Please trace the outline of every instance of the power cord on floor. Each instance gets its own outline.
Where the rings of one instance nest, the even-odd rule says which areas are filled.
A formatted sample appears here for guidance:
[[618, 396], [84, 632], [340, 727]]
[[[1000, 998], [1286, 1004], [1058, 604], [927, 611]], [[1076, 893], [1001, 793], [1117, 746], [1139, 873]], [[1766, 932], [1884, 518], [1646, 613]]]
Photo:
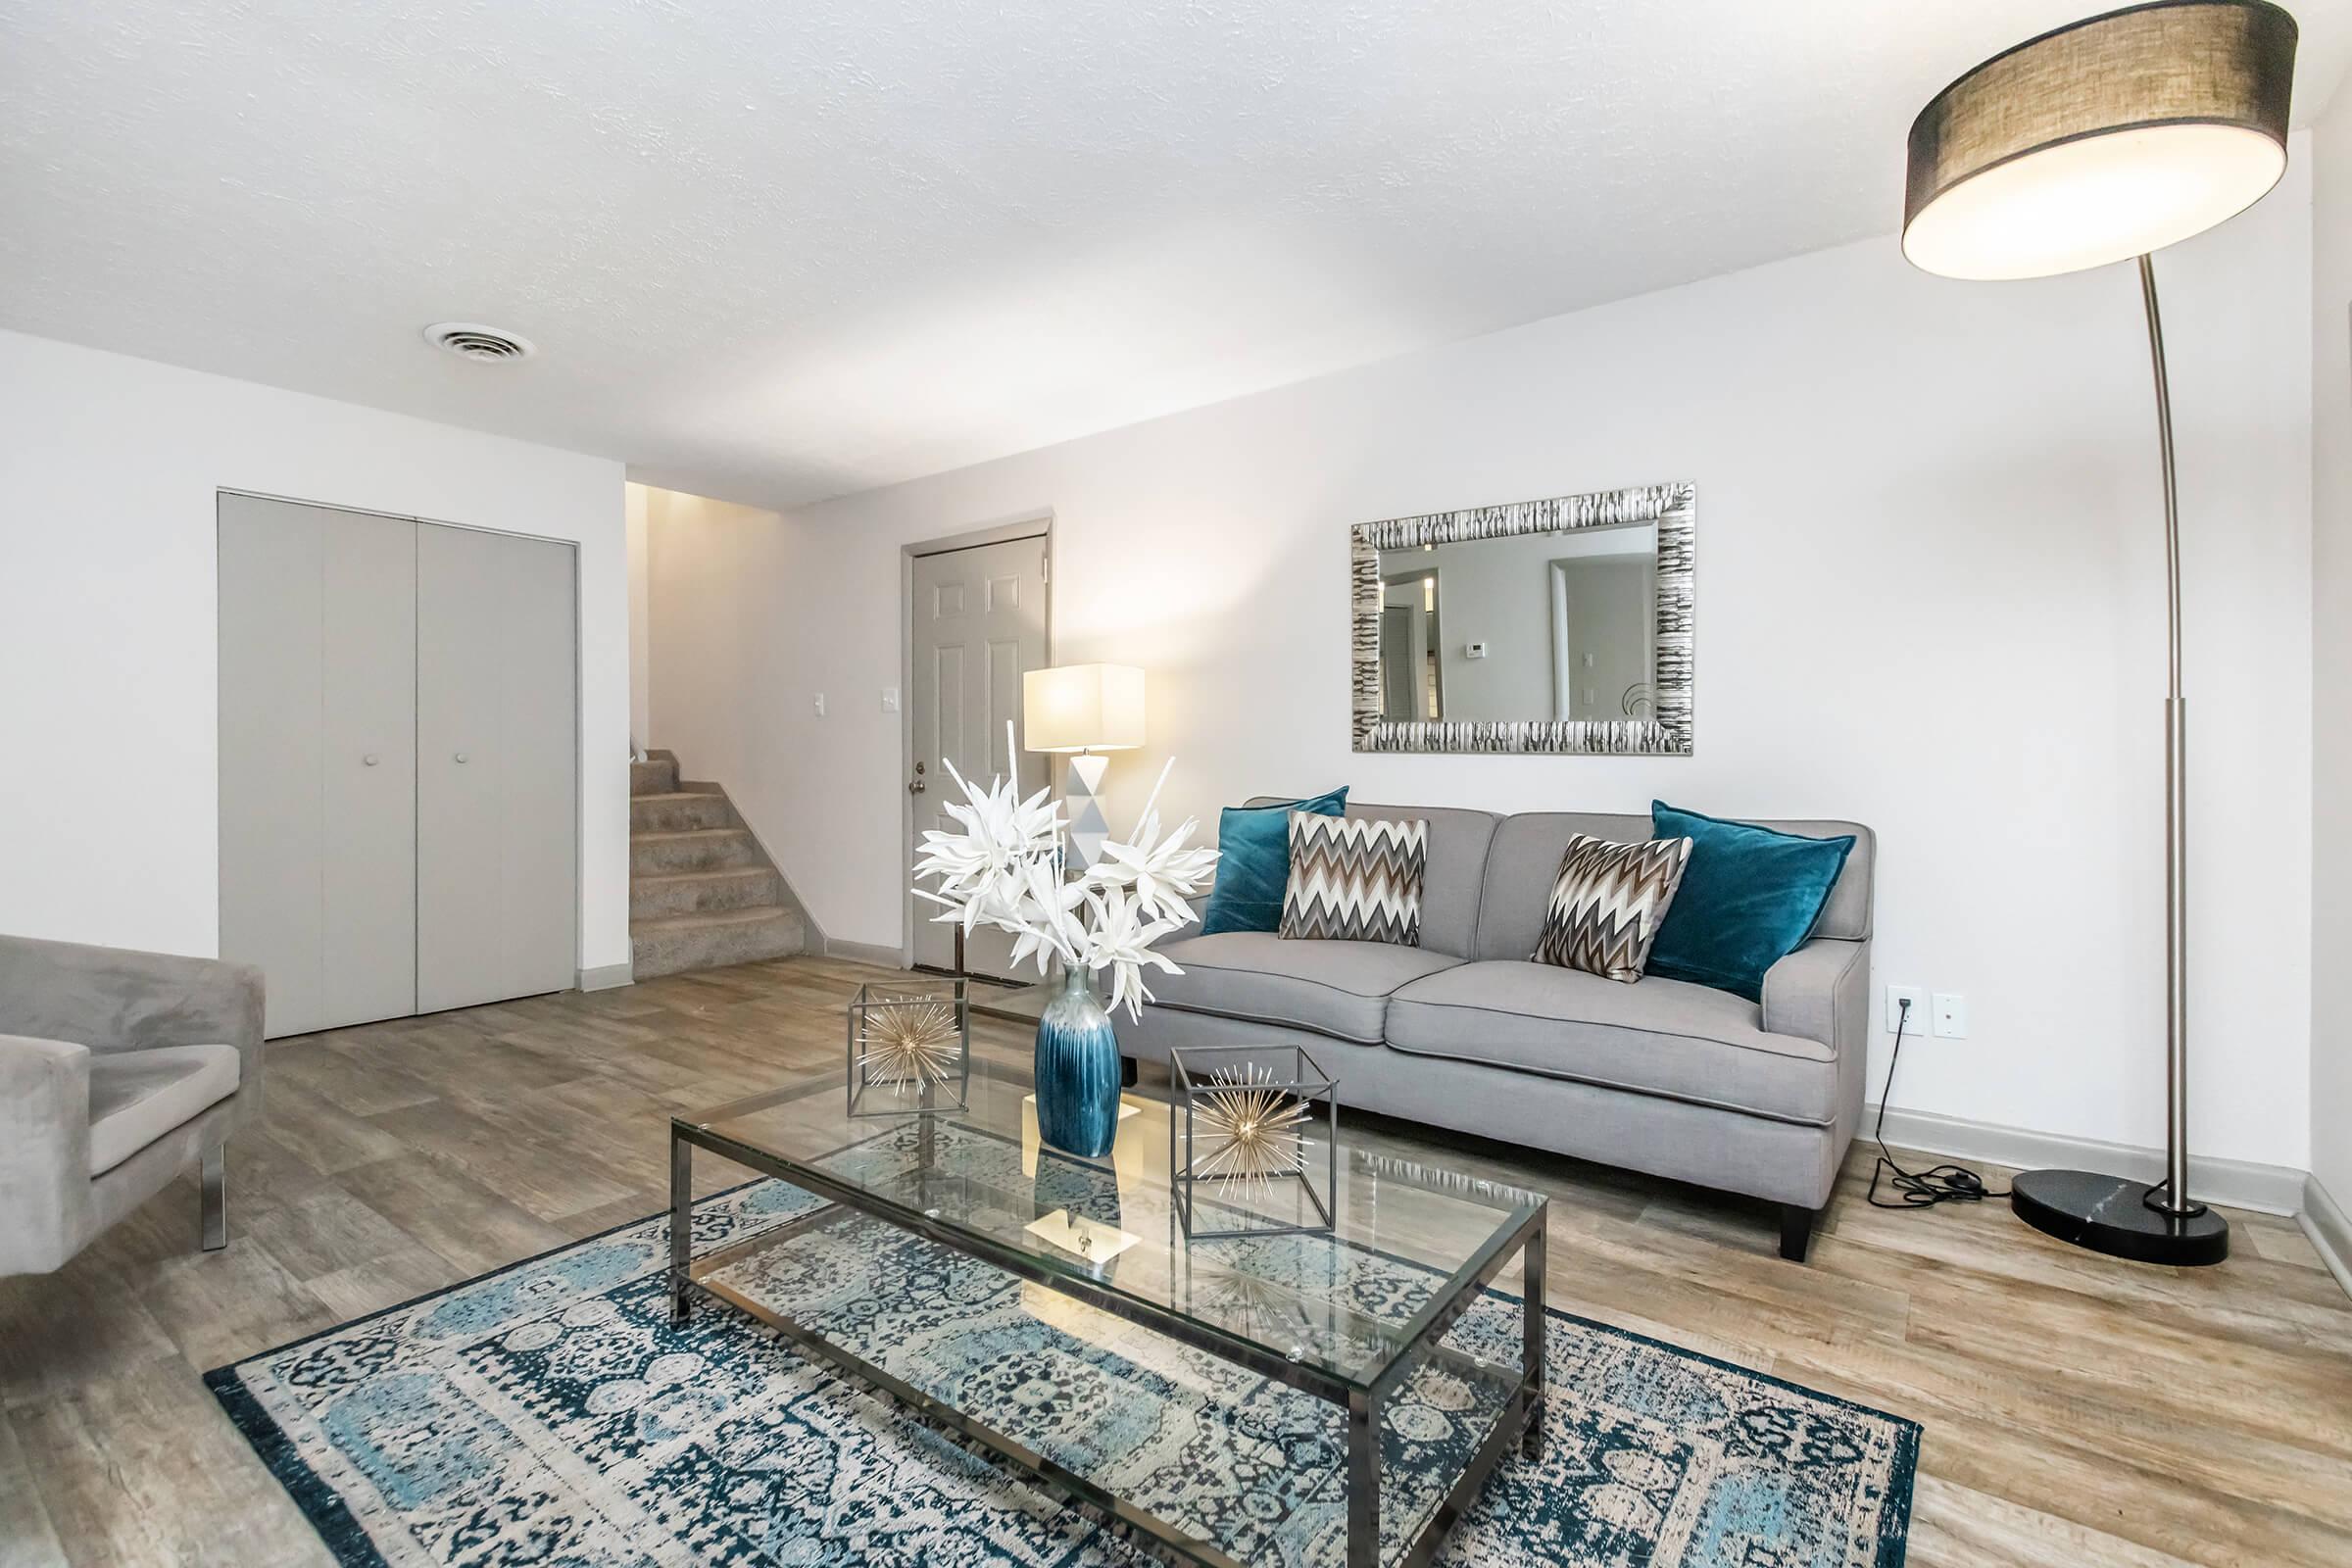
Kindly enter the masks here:
[[[1869, 1194], [1870, 1204], [1884, 1208], [1924, 1208], [1949, 1201], [1972, 1202], [2008, 1196], [2008, 1191], [1990, 1192], [1978, 1172], [1950, 1162], [1913, 1173], [1894, 1160], [1884, 1140], [1884, 1120], [1897, 1067], [1912, 1001], [1907, 998], [1897, 998], [1898, 1019], [1888, 1073], [1880, 1103], [1874, 1137], [1880, 1151]], [[1881, 1183], [1890, 1175], [1893, 1198], [1881, 1198]]]

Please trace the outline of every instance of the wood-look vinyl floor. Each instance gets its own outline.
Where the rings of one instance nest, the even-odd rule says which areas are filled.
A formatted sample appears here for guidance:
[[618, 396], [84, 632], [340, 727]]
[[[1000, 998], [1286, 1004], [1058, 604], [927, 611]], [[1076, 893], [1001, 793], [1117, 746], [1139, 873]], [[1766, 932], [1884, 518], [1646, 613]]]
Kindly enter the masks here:
[[[665, 1119], [838, 1061], [841, 1003], [869, 970], [826, 960], [792, 959], [318, 1034], [270, 1048], [265, 1120], [230, 1150], [231, 1248], [198, 1252], [194, 1182], [183, 1180], [55, 1276], [0, 1280], [0, 1564], [320, 1564], [327, 1553], [201, 1387], [199, 1372], [655, 1210], [665, 1202]], [[2047, 1241], [1993, 1204], [1890, 1214], [1862, 1201], [1871, 1161], [1859, 1145], [1809, 1266], [1781, 1261], [1768, 1209], [1596, 1167], [1359, 1120], [1358, 1137], [1547, 1190], [1552, 1196], [1548, 1295], [1556, 1306], [1914, 1417], [1926, 1426], [1910, 1560], [1917, 1567], [2153, 1568], [2174, 1564], [2352, 1566], [2352, 1305], [2290, 1221], [2238, 1214], [2235, 1256], [2215, 1270], [2171, 1271], [2115, 1263]], [[1019, 1024], [981, 1020], [982, 1047], [1017, 1057], [1027, 1049]], [[710, 1187], [727, 1182], [726, 1167], [703, 1160]]]

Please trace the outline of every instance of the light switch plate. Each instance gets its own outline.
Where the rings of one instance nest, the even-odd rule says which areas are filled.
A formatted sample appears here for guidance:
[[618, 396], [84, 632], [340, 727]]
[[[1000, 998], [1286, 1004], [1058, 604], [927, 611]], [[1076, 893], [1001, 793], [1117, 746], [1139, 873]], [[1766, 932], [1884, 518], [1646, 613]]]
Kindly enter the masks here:
[[[1927, 1030], [1929, 1010], [1929, 992], [1924, 986], [1889, 984], [1886, 988], [1886, 1029], [1891, 1034], [1900, 1024], [1908, 1035], [1914, 1038]], [[1904, 1020], [1901, 1003], [1907, 999], [1910, 1004], [1908, 1021]]]
[[1934, 1033], [1937, 1038], [1956, 1039], [1966, 1038], [1967, 1033], [1966, 996], [1955, 993], [1935, 993], [1932, 998], [1932, 1010]]
[[813, 713], [820, 718], [826, 716], [826, 698], [821, 692], [813, 695]]
[[900, 710], [900, 689], [894, 686], [881, 689], [881, 710], [886, 712], [896, 712]]

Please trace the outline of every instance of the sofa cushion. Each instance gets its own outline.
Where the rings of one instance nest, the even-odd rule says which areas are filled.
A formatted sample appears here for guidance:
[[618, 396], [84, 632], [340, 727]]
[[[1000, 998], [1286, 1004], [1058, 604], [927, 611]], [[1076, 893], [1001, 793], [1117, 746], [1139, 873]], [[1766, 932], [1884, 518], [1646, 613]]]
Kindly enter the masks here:
[[[1489, 851], [1499, 818], [1484, 810], [1439, 807], [1395, 807], [1349, 801], [1345, 814], [1351, 819], [1423, 820], [1427, 823], [1427, 861], [1422, 890], [1419, 947], [1455, 957], [1470, 957], [1480, 913], [1480, 892], [1487, 873]], [[1544, 869], [1546, 878], [1559, 859], [1559, 846], [1553, 848]], [[1533, 948], [1533, 929], [1515, 956], [1522, 956]], [[1274, 804], [1263, 797], [1250, 801], [1250, 806]]]
[[1380, 1045], [1390, 996], [1403, 985], [1459, 964], [1461, 959], [1423, 949], [1372, 942], [1284, 940], [1269, 933], [1235, 932], [1187, 938], [1163, 944], [1157, 949], [1185, 971], [1179, 975], [1150, 974], [1155, 1004], [1256, 1022], [1298, 1027], [1356, 1044]]
[[241, 1060], [235, 1048], [224, 1044], [160, 1047], [144, 1050], [92, 1053], [89, 1062], [89, 1174], [94, 1177], [111, 1169], [165, 1135], [238, 1091]]
[[1691, 846], [1688, 839], [1662, 839], [1624, 845], [1579, 835], [1572, 837], [1556, 874], [1533, 961], [1582, 970], [1624, 983], [1639, 982], [1662, 919], [1674, 901]]
[[1650, 977], [1629, 986], [1593, 974], [1522, 960], [1492, 960], [1463, 964], [1404, 986], [1389, 1003], [1388, 1043], [1399, 1052], [1458, 1059], [1810, 1125], [1834, 1123], [1838, 1068], [1830, 1046], [1763, 1031], [1757, 1004], [1708, 987]]
[[1427, 821], [1348, 819], [1295, 811], [1290, 814], [1290, 869], [1278, 934], [1285, 940], [1341, 940], [1419, 946], [1421, 896], [1427, 861]]
[[1336, 816], [1343, 814], [1348, 789], [1344, 785], [1324, 795], [1267, 806], [1254, 805], [1224, 808], [1220, 816], [1215, 880], [1201, 921], [1201, 935], [1245, 931], [1277, 931], [1290, 869], [1289, 815], [1294, 810]]
[[[1480, 896], [1474, 947], [1458, 950], [1475, 958], [1524, 958], [1537, 944], [1553, 876], [1570, 838], [1578, 833], [1622, 843], [1653, 837], [1654, 827], [1650, 814], [1529, 812], [1504, 817], [1494, 831]], [[1755, 820], [1755, 825], [1815, 838], [1852, 836], [1856, 841], [1814, 928], [1813, 936], [1861, 941], [1871, 934], [1874, 837], [1867, 827], [1843, 820]], [[1433, 841], [1432, 873], [1436, 872], [1438, 850]]]
[[1765, 971], [1803, 943], [1814, 928], [1856, 840], [1851, 834], [1823, 838], [1714, 818], [1653, 801], [1653, 820], [1657, 836], [1690, 841], [1689, 863], [1679, 895], [1662, 921], [1647, 968], [1656, 976], [1715, 987], [1760, 1003]]

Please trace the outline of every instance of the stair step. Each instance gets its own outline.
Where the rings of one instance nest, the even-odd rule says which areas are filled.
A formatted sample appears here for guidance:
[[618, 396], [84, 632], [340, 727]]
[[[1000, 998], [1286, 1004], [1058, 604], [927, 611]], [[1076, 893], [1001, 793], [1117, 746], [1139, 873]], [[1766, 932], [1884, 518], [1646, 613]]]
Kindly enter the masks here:
[[675, 758], [662, 753], [655, 753], [645, 761], [631, 760], [631, 795], [638, 796], [669, 793], [675, 791], [677, 784], [677, 765]]
[[801, 952], [808, 941], [802, 914], [790, 904], [781, 874], [768, 859], [718, 784], [681, 780], [676, 757], [657, 748], [631, 766], [630, 911], [633, 971], [639, 979], [782, 956]]
[[713, 911], [632, 920], [632, 974], [638, 979], [785, 956], [802, 951], [804, 936], [801, 920], [789, 910], [770, 907]]
[[646, 919], [678, 914], [782, 906], [784, 895], [782, 877], [770, 866], [757, 866], [716, 870], [635, 875], [631, 883], [630, 918]]
[[753, 836], [741, 827], [633, 833], [631, 837], [631, 868], [632, 876], [763, 866], [764, 860]]
[[728, 799], [719, 793], [676, 791], [633, 796], [631, 803], [632, 832], [672, 831], [738, 826]]

